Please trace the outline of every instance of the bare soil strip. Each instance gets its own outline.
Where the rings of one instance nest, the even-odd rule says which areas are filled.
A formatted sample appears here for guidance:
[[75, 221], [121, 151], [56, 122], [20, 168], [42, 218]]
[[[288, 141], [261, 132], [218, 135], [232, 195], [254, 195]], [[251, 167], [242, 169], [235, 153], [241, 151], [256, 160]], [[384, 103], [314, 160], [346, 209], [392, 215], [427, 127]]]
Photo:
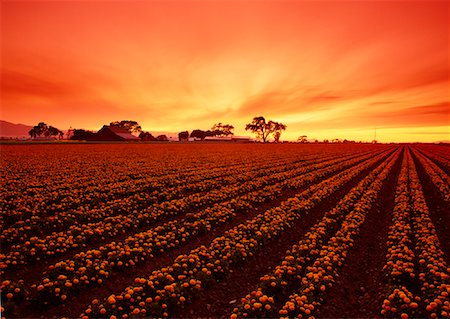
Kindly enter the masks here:
[[382, 162], [380, 161], [364, 171], [341, 188], [333, 196], [326, 199], [312, 210], [309, 215], [296, 221], [292, 227], [284, 232], [281, 237], [267, 244], [257, 253], [227, 275], [224, 281], [204, 291], [200, 292], [198, 298], [179, 313], [174, 314], [174, 317], [181, 318], [220, 318], [227, 317], [234, 307], [236, 302], [249, 291], [253, 289], [258, 282], [260, 277], [274, 269], [284, 258], [286, 250], [299, 241], [299, 239], [331, 209], [355, 186], [372, 170]]
[[395, 190], [400, 170], [403, 155], [401, 154], [385, 182], [373, 207], [368, 213], [357, 240], [347, 256], [347, 260], [340, 271], [340, 275], [331, 289], [320, 309], [320, 318], [373, 318], [380, 317], [380, 311], [383, 300], [385, 287], [382, 270], [385, 263], [387, 248], [386, 244], [395, 198]]

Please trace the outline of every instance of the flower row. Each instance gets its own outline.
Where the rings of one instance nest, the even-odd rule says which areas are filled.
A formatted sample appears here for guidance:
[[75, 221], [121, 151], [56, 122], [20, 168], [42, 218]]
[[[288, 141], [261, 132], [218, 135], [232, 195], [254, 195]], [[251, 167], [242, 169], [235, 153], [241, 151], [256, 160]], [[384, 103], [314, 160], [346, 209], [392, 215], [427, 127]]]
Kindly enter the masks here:
[[[155, 182], [165, 180], [168, 188], [178, 181], [177, 176], [188, 179], [190, 175], [196, 176], [198, 171], [191, 166], [181, 165], [179, 167], [161, 166], [156, 163], [146, 162], [145, 166], [132, 163], [122, 163], [116, 167], [105, 166], [103, 170], [95, 170], [97, 163], [91, 158], [83, 164], [89, 164], [88, 168], [78, 169], [77, 164], [58, 163], [57, 167], [46, 161], [45, 165], [47, 170], [38, 174], [29, 174], [42, 166], [29, 161], [24, 162], [14, 157], [14, 161], [6, 162], [10, 167], [6, 170], [7, 182], [4, 190], [6, 201], [2, 203], [3, 215], [7, 226], [16, 220], [24, 220], [32, 216], [46, 216], [63, 211], [80, 207], [91, 208], [99, 203], [127, 194], [134, 194], [134, 190], [143, 190], [147, 187], [152, 187]], [[217, 165], [213, 161], [203, 166], [204, 171], [218, 169], [225, 171], [224, 165]], [[240, 161], [233, 160], [230, 165], [239, 165]], [[14, 163], [21, 164], [17, 168]], [[26, 165], [24, 174], [24, 169], [22, 165]], [[61, 172], [60, 168], [65, 168]]]
[[450, 316], [450, 267], [446, 263], [444, 259], [444, 254], [440, 247], [439, 239], [433, 224], [431, 220], [417, 172], [411, 156], [408, 152], [408, 160], [410, 168], [409, 173], [412, 213], [412, 221], [415, 243], [415, 251], [419, 261], [418, 268], [419, 276], [425, 309], [425, 316], [433, 318]]
[[436, 187], [439, 191], [442, 197], [447, 204], [450, 204], [450, 177], [444, 172], [435, 164], [432, 161], [416, 151], [413, 151], [414, 155], [418, 158], [432, 182]]
[[413, 230], [411, 224], [411, 214], [409, 184], [409, 164], [407, 155], [404, 155], [401, 168], [397, 183], [391, 225], [388, 233], [386, 262], [383, 268], [387, 285], [387, 296], [383, 302], [381, 313], [384, 317], [404, 318], [415, 317], [419, 317], [421, 313], [419, 307], [422, 298], [410, 292], [415, 290], [417, 286], [416, 268], [414, 263], [415, 259], [413, 239]]
[[364, 155], [361, 159], [356, 155], [352, 155], [341, 158], [322, 161], [318, 159], [316, 165], [312, 162], [307, 162], [289, 171], [284, 171], [254, 179], [250, 182], [237, 184], [233, 187], [225, 187], [203, 194], [194, 194], [183, 199], [154, 205], [134, 214], [120, 215], [108, 218], [103, 221], [72, 226], [67, 231], [55, 233], [43, 238], [32, 237], [22, 245], [14, 245], [8, 255], [0, 255], [0, 267], [12, 269], [17, 265], [24, 265], [53, 256], [61, 254], [80, 246], [85, 247], [97, 241], [136, 229], [153, 225], [164, 217], [176, 216], [193, 210], [197, 210], [215, 203], [224, 201], [276, 182], [285, 181], [290, 177], [300, 176], [305, 173], [326, 167], [331, 167], [340, 161], [354, 159], [363, 160], [373, 155]]
[[386, 317], [400, 317], [404, 318], [425, 317], [435, 318], [449, 316], [450, 302], [449, 296], [450, 290], [450, 269], [445, 262], [436, 232], [430, 217], [421, 186], [410, 151], [408, 150], [405, 155], [396, 193], [393, 221], [389, 234], [387, 262], [384, 268], [387, 272], [388, 284], [388, 291], [387, 296], [382, 305], [381, 314]]
[[[307, 169], [313, 171], [296, 177], [291, 175], [291, 179], [287, 179], [272, 185], [257, 187], [255, 191], [196, 213], [188, 213], [183, 220], [170, 222], [128, 238], [124, 242], [114, 243], [103, 246], [98, 249], [77, 254], [72, 259], [60, 262], [50, 267], [47, 273], [47, 282], [42, 282], [42, 289], [38, 290], [37, 296], [40, 301], [51, 299], [54, 304], [56, 296], [53, 292], [56, 287], [63, 286], [67, 283], [76, 281], [76, 285], [63, 288], [66, 296], [70, 295], [81, 286], [103, 283], [111, 273], [123, 268], [132, 266], [175, 247], [185, 242], [190, 238], [203, 234], [220, 225], [225, 224], [235, 217], [237, 213], [245, 215], [256, 205], [274, 199], [280, 195], [284, 188], [297, 188], [316, 183], [321, 179], [333, 173], [338, 166], [336, 161], [332, 161], [333, 165], [318, 164]], [[342, 168], [351, 166], [363, 160], [359, 158], [351, 160], [345, 160]]]
[[[253, 162], [242, 166], [234, 168], [233, 174], [229, 170], [219, 169], [203, 169], [188, 175], [171, 175], [156, 179], [148, 179], [140, 180], [141, 186], [119, 184], [115, 189], [115, 193], [102, 193], [103, 197], [98, 197], [94, 194], [85, 192], [78, 197], [91, 203], [97, 202], [102, 204], [94, 208], [82, 206], [75, 210], [73, 209], [66, 210], [62, 208], [50, 216], [46, 214], [33, 213], [28, 219], [19, 221], [4, 230], [0, 237], [3, 245], [7, 247], [20, 241], [24, 242], [33, 236], [45, 234], [56, 229], [61, 231], [75, 224], [90, 223], [118, 215], [126, 215], [137, 210], [142, 210], [153, 204], [156, 206], [164, 201], [175, 201], [191, 194], [208, 191], [254, 178], [265, 174], [266, 170], [275, 170], [270, 164], [252, 166]], [[73, 199], [72, 203], [78, 202]]]
[[422, 153], [427, 157], [431, 159], [432, 159], [433, 162], [436, 162], [448, 172], [450, 172], [450, 153], [448, 147], [443, 148], [443, 152], [439, 152], [439, 149], [436, 149], [436, 145], [432, 146], [424, 144], [421, 145], [414, 145], [413, 149], [418, 151]]
[[218, 237], [207, 247], [201, 246], [187, 254], [178, 256], [172, 265], [153, 272], [148, 279], [144, 278], [136, 278], [134, 286], [128, 287], [120, 296], [112, 295], [101, 302], [94, 300], [89, 308], [84, 312], [83, 317], [108, 317], [112, 315], [125, 318], [131, 315], [158, 316], [166, 317], [171, 315], [195, 297], [198, 290], [206, 288], [223, 279], [225, 275], [276, 237], [281, 236], [284, 230], [292, 227], [292, 223], [307, 214], [309, 210], [337, 191], [343, 185], [357, 176], [364, 170], [372, 166], [388, 155], [384, 153], [358, 165], [352, 167], [336, 175], [281, 203], [279, 207], [270, 209], [252, 219], [229, 230], [222, 236]]
[[[324, 255], [325, 250], [321, 250], [327, 242], [332, 243], [337, 241], [336, 233], [346, 216], [351, 212], [363, 208], [367, 210], [374, 202], [384, 180], [399, 157], [399, 152], [397, 152], [375, 169], [347, 194], [342, 200], [305, 234], [301, 241], [288, 250], [284, 259], [272, 272], [261, 277], [258, 287], [243, 298], [233, 312], [230, 318], [269, 318], [277, 315], [275, 304], [283, 301], [292, 290], [304, 289], [313, 287], [312, 294], [317, 289], [320, 295], [333, 283], [326, 281], [331, 278], [326, 277], [324, 282], [316, 281], [323, 276], [319, 270], [320, 266], [330, 272], [333, 257], [338, 261], [335, 254], [329, 255]], [[309, 316], [318, 304], [319, 300], [311, 300], [310, 305], [303, 305], [309, 297], [299, 295], [298, 301], [288, 301], [287, 308], [291, 313], [297, 315], [301, 314]], [[289, 312], [285, 309], [280, 314], [284, 315]], [[323, 256], [324, 263], [319, 262]], [[301, 304], [300, 308], [296, 310], [296, 306]]]

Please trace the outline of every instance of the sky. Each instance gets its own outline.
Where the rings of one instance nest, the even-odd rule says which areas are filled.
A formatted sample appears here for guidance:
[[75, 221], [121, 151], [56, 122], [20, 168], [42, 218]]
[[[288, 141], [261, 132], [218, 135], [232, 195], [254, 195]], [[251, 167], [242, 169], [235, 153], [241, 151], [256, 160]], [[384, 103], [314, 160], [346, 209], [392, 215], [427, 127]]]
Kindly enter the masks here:
[[1, 0], [1, 119], [15, 123], [34, 125], [41, 121], [64, 130], [70, 127], [97, 130], [112, 121], [129, 119], [138, 121], [145, 131], [172, 132], [197, 129], [209, 129], [217, 122], [233, 124], [236, 135], [252, 135], [244, 128], [256, 115], [288, 125], [281, 139], [295, 140], [302, 135], [321, 140], [334, 138], [372, 141], [376, 129], [378, 142], [430, 142], [450, 139], [449, 55], [449, 1], [294, 1], [259, 0], [109, 1], [33, 1]]

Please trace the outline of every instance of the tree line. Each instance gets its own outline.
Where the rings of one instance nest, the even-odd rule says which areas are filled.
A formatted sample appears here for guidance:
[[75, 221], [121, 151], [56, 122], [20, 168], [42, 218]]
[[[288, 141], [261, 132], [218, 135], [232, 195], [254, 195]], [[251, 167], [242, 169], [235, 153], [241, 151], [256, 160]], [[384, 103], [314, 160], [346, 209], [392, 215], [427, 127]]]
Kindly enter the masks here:
[[[272, 136], [275, 142], [279, 142], [282, 131], [286, 130], [287, 126], [285, 124], [266, 119], [262, 116], [258, 116], [253, 118], [252, 122], [246, 124], [245, 130], [253, 133], [265, 143]], [[190, 137], [203, 140], [207, 137], [226, 137], [234, 135], [234, 126], [230, 124], [224, 124], [220, 122], [213, 125], [210, 130], [195, 129], [190, 133], [187, 131], [183, 131], [178, 134], [179, 141], [187, 141]], [[142, 141], [163, 141], [168, 140], [167, 135], [160, 135], [155, 137], [149, 132], [144, 132], [138, 122], [130, 120], [110, 122], [110, 126], [115, 126], [125, 129], [129, 132], [138, 136]], [[40, 121], [40, 123], [28, 132], [31, 138], [35, 138], [43, 136], [48, 137], [55, 136], [62, 138], [63, 132]], [[95, 132], [83, 129], [71, 129], [68, 130], [67, 137], [72, 140], [90, 140], [95, 136]]]

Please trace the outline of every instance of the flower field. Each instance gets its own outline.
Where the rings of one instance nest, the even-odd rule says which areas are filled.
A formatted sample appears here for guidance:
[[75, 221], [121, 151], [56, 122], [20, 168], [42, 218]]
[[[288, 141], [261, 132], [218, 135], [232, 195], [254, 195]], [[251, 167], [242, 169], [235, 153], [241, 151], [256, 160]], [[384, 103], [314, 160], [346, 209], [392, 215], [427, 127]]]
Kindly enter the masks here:
[[216, 318], [450, 318], [450, 148], [442, 145], [290, 144], [199, 144], [143, 144], [3, 145], [1, 151], [1, 247], [0, 260], [2, 317], [9, 318], [133, 318], [137, 317]]

